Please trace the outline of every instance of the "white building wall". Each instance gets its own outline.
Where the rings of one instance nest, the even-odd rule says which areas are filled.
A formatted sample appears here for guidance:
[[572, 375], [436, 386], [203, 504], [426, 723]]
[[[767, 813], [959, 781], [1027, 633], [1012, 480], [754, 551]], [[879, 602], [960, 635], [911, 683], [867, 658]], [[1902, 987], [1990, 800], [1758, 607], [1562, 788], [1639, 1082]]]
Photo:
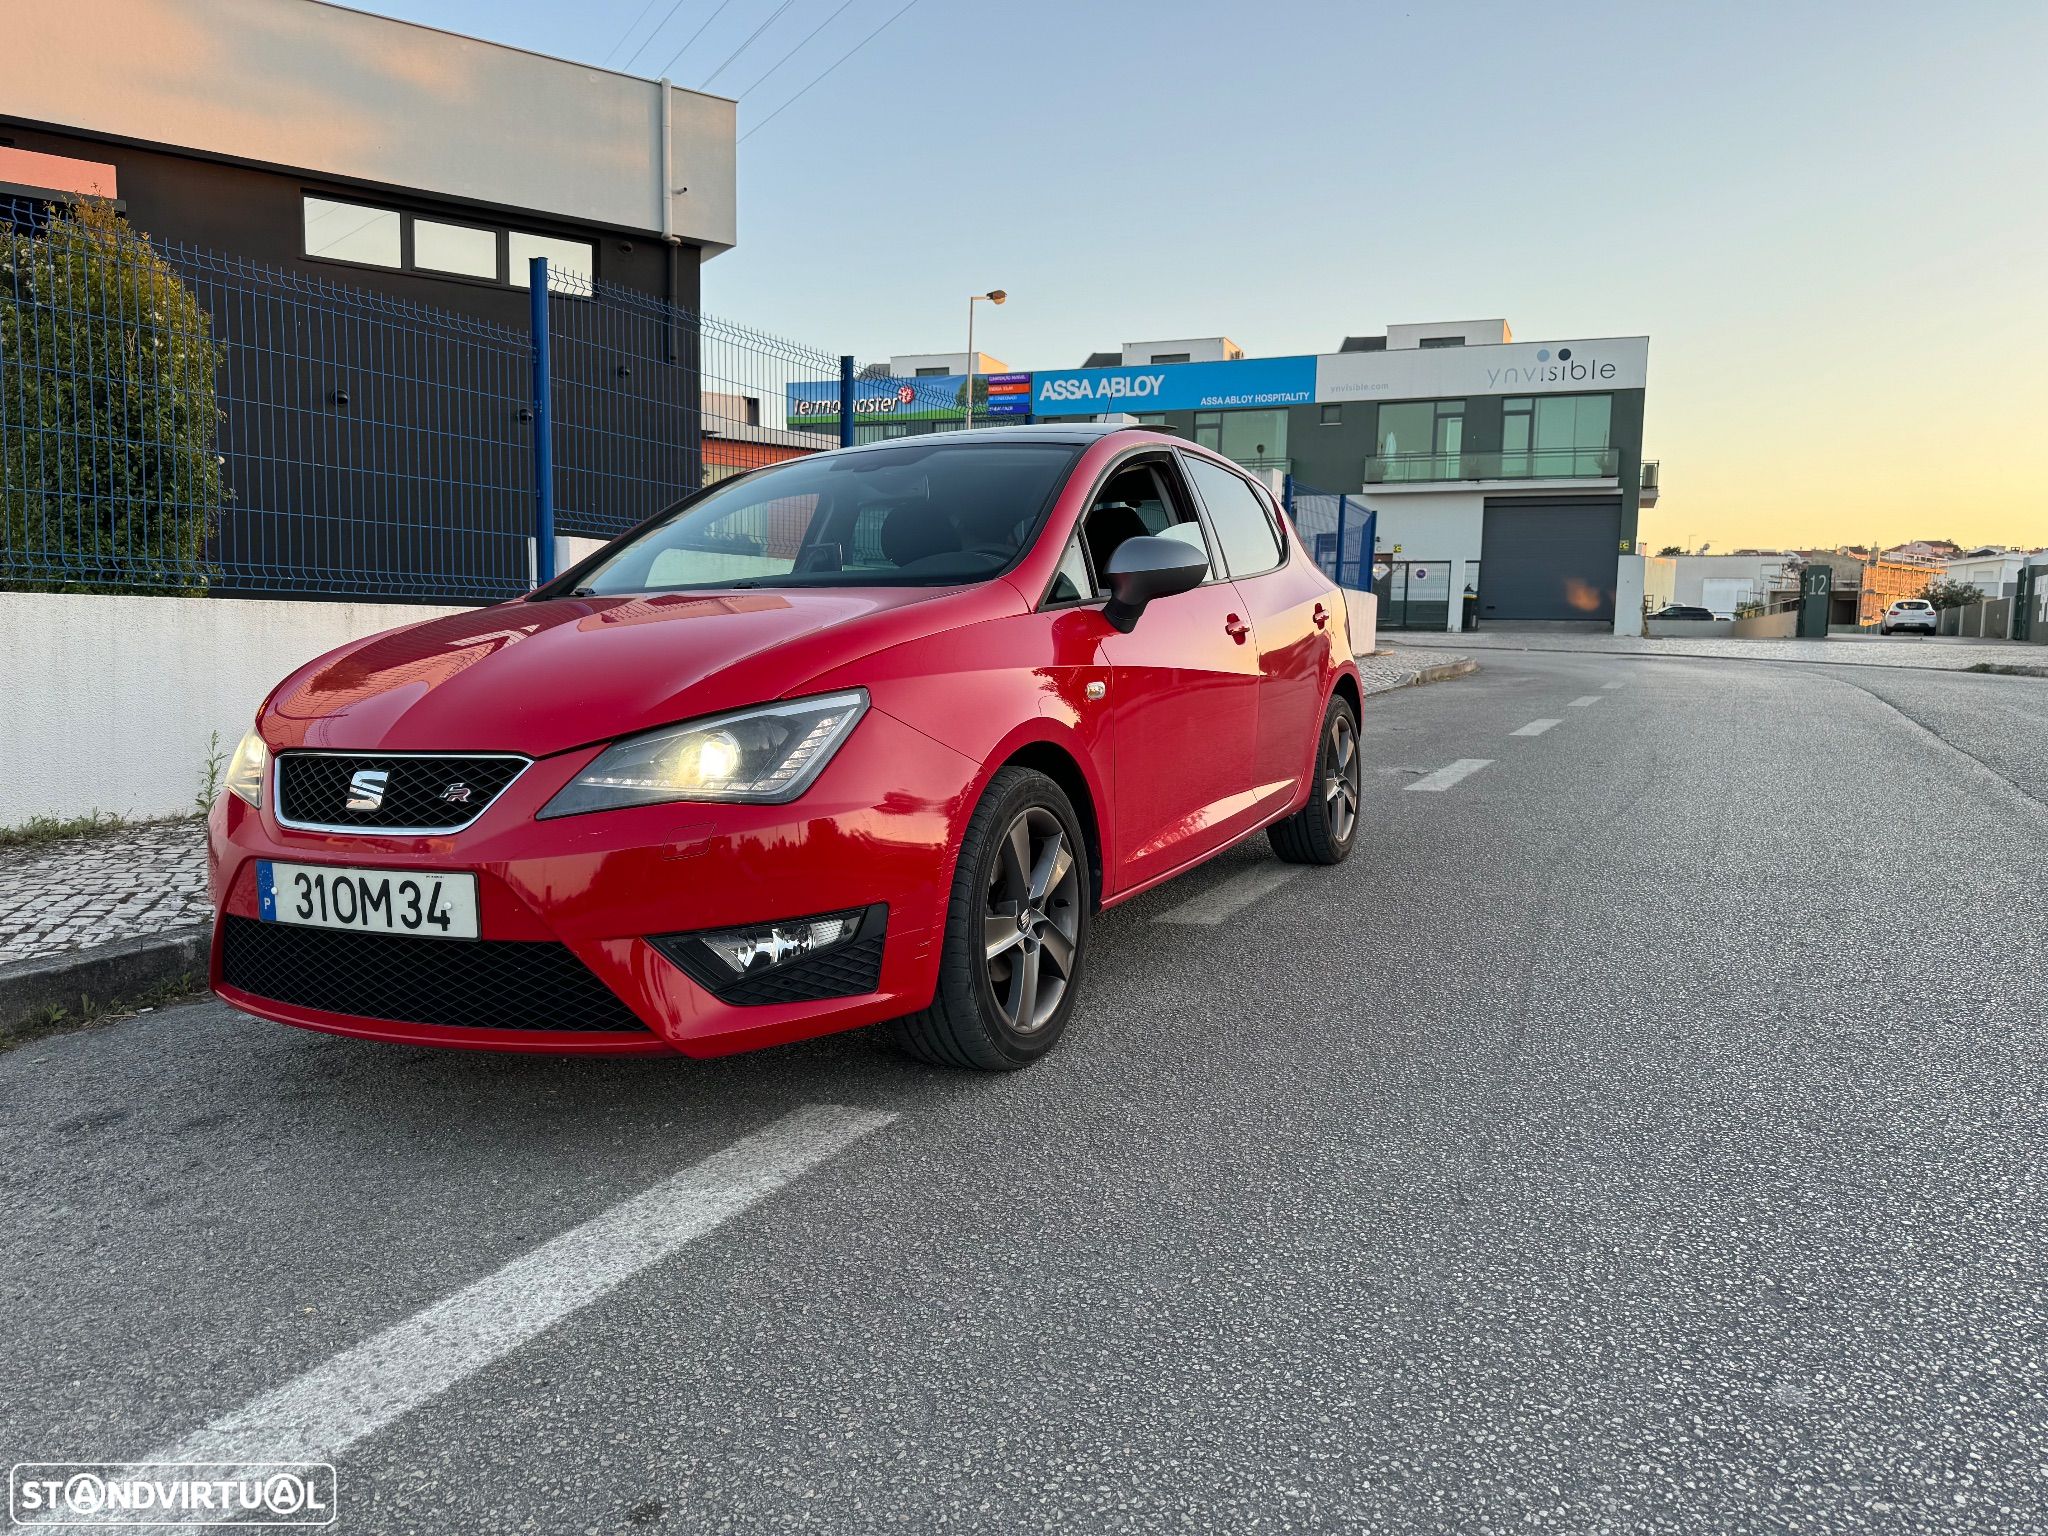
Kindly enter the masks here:
[[1943, 575], [1951, 582], [1969, 582], [1989, 597], [1994, 598], [2015, 595], [2020, 574], [2026, 563], [2048, 561], [2048, 557], [2020, 552], [2004, 552], [1993, 555], [1959, 557], [1943, 562]]
[[1197, 362], [1235, 361], [1244, 358], [1243, 348], [1227, 337], [1204, 337], [1132, 342], [1123, 343], [1121, 349], [1122, 362], [1128, 366], [1140, 366], [1152, 363], [1157, 355], [1188, 354], [1186, 361]]
[[1739, 589], [1746, 595], [1752, 593], [1760, 599], [1774, 588], [1797, 584], [1788, 576], [1788, 556], [1781, 554], [1764, 555], [1685, 555], [1670, 557], [1673, 567], [1673, 600], [1678, 604], [1704, 606], [1721, 611], [1728, 605], [1706, 601], [1709, 590], [1718, 598]]
[[[714, 253], [736, 243], [734, 101], [314, 0], [12, 0], [4, 7], [8, 116], [59, 127], [555, 215], [566, 220], [676, 235]], [[665, 102], [670, 156], [665, 168], [661, 146]]]
[[1377, 535], [1379, 549], [1396, 553], [1402, 559], [1447, 566], [1451, 599], [1445, 628], [1456, 632], [1462, 623], [1461, 593], [1481, 554], [1486, 494], [1479, 491], [1430, 492], [1403, 490], [1400, 494], [1367, 499], [1367, 504], [1378, 512]]
[[211, 733], [230, 753], [271, 688], [288, 673], [324, 652], [373, 633], [467, 609], [388, 604], [0, 593], [0, 681], [7, 699], [6, 722], [0, 733], [0, 826], [13, 826], [38, 816], [69, 818], [100, 812], [140, 818], [189, 813], [199, 792]]
[[1486, 319], [1482, 320], [1389, 324], [1386, 333], [1388, 350], [1400, 350], [1419, 347], [1423, 339], [1433, 340], [1456, 336], [1467, 346], [1506, 344], [1514, 339], [1506, 319]]

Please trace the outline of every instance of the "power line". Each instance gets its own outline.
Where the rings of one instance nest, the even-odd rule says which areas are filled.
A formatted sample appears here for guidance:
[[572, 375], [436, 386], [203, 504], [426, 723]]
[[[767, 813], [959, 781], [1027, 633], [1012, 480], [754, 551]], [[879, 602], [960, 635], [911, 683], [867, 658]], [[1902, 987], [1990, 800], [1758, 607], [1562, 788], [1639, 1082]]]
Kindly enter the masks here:
[[870, 43], [917, 4], [919, 0], [907, 0], [906, 4], [852, 48], [761, 121], [740, 136], [737, 142], [743, 142], [768, 124]]
[[782, 14], [789, 8], [794, 0], [783, 0], [763, 22], [705, 79], [699, 90], [708, 90], [711, 84]]
[[647, 14], [651, 12], [658, 0], [647, 0], [646, 4], [621, 35], [607, 54], [603, 62], [609, 66], [613, 58], [637, 29]]
[[771, 67], [742, 90], [736, 94], [741, 100], [771, 77], [798, 52], [851, 6], [855, 0], [842, 0], [841, 4], [820, 23], [805, 35], [803, 39], [786, 53]]
[[657, 73], [662, 77], [667, 78], [671, 68], [681, 56], [689, 50], [703, 33], [730, 4], [732, 0], [723, 0], [706, 20], [661, 68]]
[[669, 9], [658, 23], [642, 40], [631, 56], [627, 59], [624, 67], [631, 68], [666, 27], [684, 0], [674, 0]]

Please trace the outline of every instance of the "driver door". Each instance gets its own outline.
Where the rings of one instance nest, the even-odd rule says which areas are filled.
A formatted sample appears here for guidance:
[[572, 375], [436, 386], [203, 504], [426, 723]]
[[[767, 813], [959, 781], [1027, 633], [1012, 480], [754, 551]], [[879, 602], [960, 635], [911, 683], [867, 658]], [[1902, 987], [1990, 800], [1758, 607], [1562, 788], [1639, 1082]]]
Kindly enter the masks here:
[[[1114, 887], [1120, 891], [1158, 879], [1234, 840], [1257, 820], [1254, 763], [1261, 664], [1258, 644], [1238, 592], [1228, 579], [1214, 573], [1201, 587], [1150, 603], [1129, 634], [1109, 632], [1099, 647], [1108, 667], [1107, 700], [1113, 769]], [[1082, 537], [1099, 594], [1107, 596], [1101, 573], [1121, 541], [1142, 534], [1182, 539], [1207, 551], [1217, 572], [1213, 549], [1173, 454], [1167, 452], [1123, 461], [1107, 474], [1082, 522]]]

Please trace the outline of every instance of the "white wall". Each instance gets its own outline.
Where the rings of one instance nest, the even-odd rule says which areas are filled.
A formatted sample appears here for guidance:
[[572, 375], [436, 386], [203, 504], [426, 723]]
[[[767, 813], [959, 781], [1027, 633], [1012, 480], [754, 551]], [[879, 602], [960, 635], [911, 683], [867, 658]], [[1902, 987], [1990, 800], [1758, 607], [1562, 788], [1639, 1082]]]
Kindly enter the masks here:
[[1621, 555], [1618, 562], [1616, 581], [1613, 633], [1618, 636], [1641, 636], [1644, 631], [1644, 602], [1648, 587], [1647, 561], [1640, 555]]
[[1685, 555], [1670, 557], [1674, 567], [1673, 600], [1680, 604], [1713, 607], [1717, 612], [1730, 610], [1731, 604], [1706, 601], [1708, 583], [1723, 583], [1711, 589], [1721, 597], [1737, 589], [1724, 584], [1735, 582], [1743, 594], [1762, 599], [1774, 588], [1797, 586], [1787, 573], [1788, 555], [1767, 555]]
[[1405, 491], [1397, 496], [1372, 497], [1370, 503], [1378, 513], [1377, 538], [1380, 549], [1391, 551], [1399, 544], [1398, 559], [1448, 565], [1451, 597], [1446, 629], [1457, 632], [1462, 622], [1461, 593], [1472, 569], [1467, 563], [1481, 559], [1486, 494], [1474, 491], [1421, 492]]
[[1671, 557], [1642, 557], [1644, 566], [1644, 596], [1650, 610], [1654, 611], [1675, 602], [1675, 560]]
[[189, 813], [199, 790], [211, 731], [228, 752], [252, 723], [259, 702], [283, 676], [322, 653], [368, 634], [465, 609], [386, 604], [252, 601], [225, 599], [0, 593], [0, 694], [5, 700], [0, 736], [0, 826], [12, 826], [37, 816], [68, 818], [100, 811], [138, 818]]
[[1646, 389], [1649, 338], [1640, 336], [1420, 349], [1390, 347], [1387, 351], [1325, 354], [1316, 357], [1316, 400], [1328, 402], [1370, 399], [1393, 400]]
[[1505, 319], [1484, 319], [1480, 320], [1390, 324], [1386, 329], [1387, 349], [1392, 350], [1418, 348], [1423, 340], [1455, 336], [1468, 346], [1507, 344], [1513, 340], [1511, 329]]
[[11, 0], [5, 7], [8, 115], [55, 126], [556, 215], [567, 220], [677, 235], [715, 251], [736, 243], [735, 102], [675, 88], [668, 91], [672, 229], [664, 226], [661, 141], [663, 93], [655, 82], [312, 0]]
[[1227, 337], [1210, 337], [1171, 339], [1122, 343], [1121, 350], [1122, 362], [1128, 366], [1150, 365], [1158, 354], [1176, 355], [1186, 353], [1190, 362], [1234, 361], [1244, 358], [1243, 348]]

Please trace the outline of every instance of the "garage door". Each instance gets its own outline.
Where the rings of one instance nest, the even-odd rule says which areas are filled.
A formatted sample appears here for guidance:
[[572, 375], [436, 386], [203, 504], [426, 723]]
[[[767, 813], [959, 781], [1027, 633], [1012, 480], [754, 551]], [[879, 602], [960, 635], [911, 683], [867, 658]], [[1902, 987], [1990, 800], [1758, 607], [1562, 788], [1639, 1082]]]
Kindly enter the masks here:
[[1481, 620], [1576, 620], [1613, 622], [1621, 516], [1619, 497], [1591, 499], [1491, 498], [1485, 504], [1479, 589]]

